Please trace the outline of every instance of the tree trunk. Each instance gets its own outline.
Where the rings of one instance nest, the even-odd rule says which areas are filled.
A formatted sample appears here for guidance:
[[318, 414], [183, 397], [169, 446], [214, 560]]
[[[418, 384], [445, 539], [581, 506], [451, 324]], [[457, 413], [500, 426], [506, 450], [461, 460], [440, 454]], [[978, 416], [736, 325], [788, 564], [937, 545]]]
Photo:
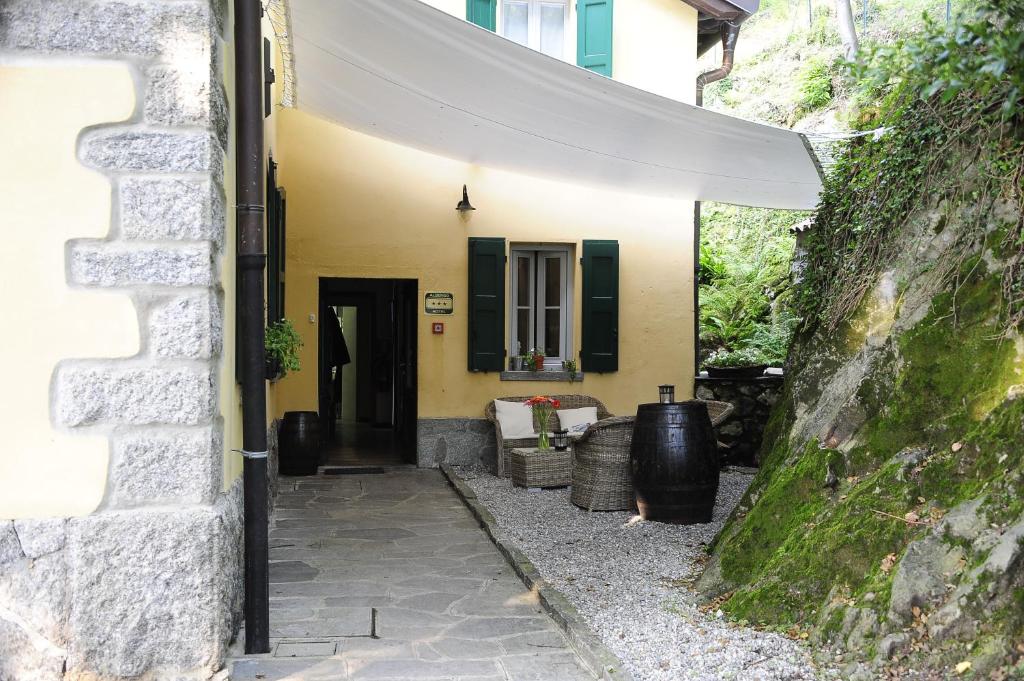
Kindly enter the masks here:
[[843, 45], [845, 49], [845, 55], [848, 60], [852, 61], [856, 59], [859, 47], [850, 0], [835, 0], [839, 34]]

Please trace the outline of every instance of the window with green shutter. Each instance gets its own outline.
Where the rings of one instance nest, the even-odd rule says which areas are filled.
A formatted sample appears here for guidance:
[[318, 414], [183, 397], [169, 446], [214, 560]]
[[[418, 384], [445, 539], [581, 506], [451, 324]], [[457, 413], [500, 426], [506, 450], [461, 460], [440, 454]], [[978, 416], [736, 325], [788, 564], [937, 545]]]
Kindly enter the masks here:
[[619, 246], [617, 241], [583, 240], [582, 272], [583, 281], [582, 296], [582, 332], [581, 369], [590, 372], [612, 372], [618, 370], [618, 344]]
[[468, 371], [502, 371], [505, 364], [505, 345], [504, 341], [505, 317], [505, 239], [474, 237], [469, 238]]
[[577, 65], [609, 77], [612, 76], [613, 16], [613, 0], [577, 0]]
[[491, 31], [495, 31], [496, 25], [496, 8], [497, 0], [467, 0], [466, 19], [471, 22]]

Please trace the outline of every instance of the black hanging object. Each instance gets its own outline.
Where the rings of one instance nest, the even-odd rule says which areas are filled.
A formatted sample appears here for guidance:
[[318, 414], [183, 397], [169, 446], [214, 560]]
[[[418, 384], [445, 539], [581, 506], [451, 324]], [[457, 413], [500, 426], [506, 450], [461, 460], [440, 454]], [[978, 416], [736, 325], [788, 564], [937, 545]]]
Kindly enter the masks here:
[[456, 209], [457, 211], [462, 212], [477, 210], [471, 204], [468, 198], [468, 192], [467, 187], [465, 184], [463, 187], [463, 195], [461, 201], [457, 204]]
[[272, 47], [269, 39], [265, 38], [263, 40], [264, 55], [263, 59], [264, 77], [264, 117], [266, 118], [270, 116], [272, 112], [272, 86], [276, 81], [276, 75], [272, 66], [273, 62], [272, 57]]

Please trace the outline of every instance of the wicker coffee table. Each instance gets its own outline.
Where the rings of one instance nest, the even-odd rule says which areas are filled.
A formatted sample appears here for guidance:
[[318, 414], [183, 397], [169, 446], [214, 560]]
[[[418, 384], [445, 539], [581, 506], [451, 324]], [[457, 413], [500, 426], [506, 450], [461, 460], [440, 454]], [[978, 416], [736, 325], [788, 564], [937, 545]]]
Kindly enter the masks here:
[[534, 488], [555, 487], [567, 486], [571, 484], [572, 461], [571, 448], [564, 451], [558, 451], [554, 449], [541, 450], [537, 448], [514, 448], [511, 453], [510, 458], [511, 478], [514, 485], [522, 487]]

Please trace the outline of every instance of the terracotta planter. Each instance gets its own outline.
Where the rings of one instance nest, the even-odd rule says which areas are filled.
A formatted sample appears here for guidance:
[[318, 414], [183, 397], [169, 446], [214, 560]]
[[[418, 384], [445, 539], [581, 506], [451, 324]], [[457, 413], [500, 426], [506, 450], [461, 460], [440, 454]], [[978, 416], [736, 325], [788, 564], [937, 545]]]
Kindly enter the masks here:
[[535, 371], [543, 371], [544, 367], [544, 359], [545, 359], [543, 355], [536, 355], [533, 359], [533, 364], [532, 369]]

